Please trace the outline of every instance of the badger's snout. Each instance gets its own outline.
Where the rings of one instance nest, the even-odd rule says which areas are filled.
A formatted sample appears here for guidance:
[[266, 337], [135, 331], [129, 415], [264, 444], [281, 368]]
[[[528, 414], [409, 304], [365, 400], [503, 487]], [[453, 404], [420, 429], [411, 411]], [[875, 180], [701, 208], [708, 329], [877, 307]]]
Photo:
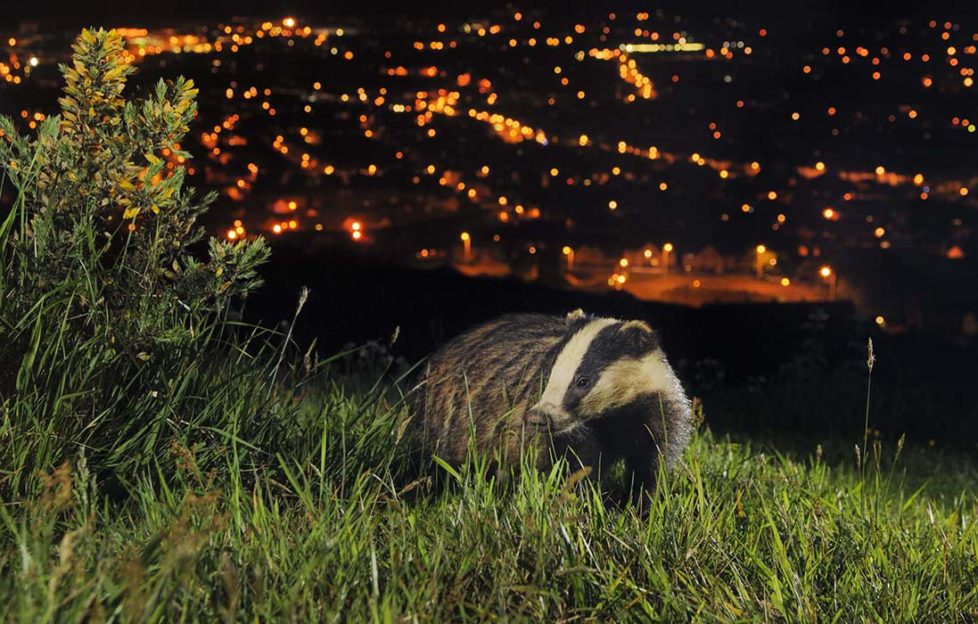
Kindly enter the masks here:
[[527, 424], [539, 427], [546, 427], [555, 432], [559, 432], [571, 426], [572, 419], [570, 414], [562, 407], [546, 400], [542, 400], [527, 410], [525, 418]]

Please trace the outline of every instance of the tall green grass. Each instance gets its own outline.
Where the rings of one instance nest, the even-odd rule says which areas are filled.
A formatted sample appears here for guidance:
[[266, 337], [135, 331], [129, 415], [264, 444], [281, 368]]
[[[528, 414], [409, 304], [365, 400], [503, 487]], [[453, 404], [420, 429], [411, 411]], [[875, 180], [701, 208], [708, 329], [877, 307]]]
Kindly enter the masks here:
[[244, 349], [187, 366], [179, 393], [198, 408], [179, 417], [169, 408], [142, 415], [137, 433], [157, 427], [166, 443], [149, 454], [142, 443], [130, 452], [147, 454], [119, 491], [107, 493], [97, 474], [114, 464], [111, 453], [95, 465], [84, 445], [61, 467], [48, 467], [35, 494], [0, 504], [0, 610], [9, 621], [193, 621], [282, 619], [292, 621], [521, 621], [971, 621], [978, 616], [978, 530], [975, 525], [977, 473], [967, 458], [941, 456], [936, 450], [872, 447], [864, 465], [852, 459], [829, 466], [815, 447], [809, 457], [790, 457], [701, 431], [674, 472], [661, 476], [659, 491], [647, 516], [608, 504], [591, 483], [568, 484], [566, 472], [522, 472], [504, 486], [495, 481], [480, 460], [442, 473], [446, 486], [437, 492], [401, 478], [397, 439], [403, 410], [383, 382], [373, 389], [336, 380], [337, 361], [306, 369], [298, 352], [283, 377], [271, 378], [278, 350], [248, 355]]

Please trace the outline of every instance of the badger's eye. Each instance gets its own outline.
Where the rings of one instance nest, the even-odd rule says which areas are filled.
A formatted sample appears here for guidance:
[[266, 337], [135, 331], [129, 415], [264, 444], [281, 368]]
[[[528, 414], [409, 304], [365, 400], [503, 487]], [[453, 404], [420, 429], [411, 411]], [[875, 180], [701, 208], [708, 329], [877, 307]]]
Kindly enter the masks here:
[[589, 384], [589, 379], [586, 377], [579, 377], [576, 383], [577, 387], [584, 388], [588, 386]]

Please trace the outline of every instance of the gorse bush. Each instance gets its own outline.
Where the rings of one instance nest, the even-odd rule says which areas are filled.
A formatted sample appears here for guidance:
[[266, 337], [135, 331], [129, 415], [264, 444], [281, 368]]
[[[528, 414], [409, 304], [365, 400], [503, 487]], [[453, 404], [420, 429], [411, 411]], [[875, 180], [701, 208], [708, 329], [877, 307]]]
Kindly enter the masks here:
[[84, 31], [75, 44], [72, 66], [62, 66], [66, 84], [59, 114], [43, 121], [34, 140], [18, 135], [9, 117], [0, 122], [6, 140], [0, 142], [0, 161], [20, 195], [4, 226], [4, 308], [26, 313], [53, 291], [72, 290], [70, 315], [74, 331], [97, 336], [132, 355], [149, 354], [164, 344], [182, 344], [192, 339], [199, 312], [222, 310], [230, 297], [248, 292], [259, 283], [255, 269], [269, 254], [262, 239], [232, 243], [211, 239], [208, 262], [198, 262], [186, 249], [204, 236], [195, 219], [216, 199], [213, 193], [198, 198], [192, 188], [184, 188], [185, 169], [174, 162], [191, 157], [179, 146], [196, 111], [194, 82], [180, 78], [171, 83], [159, 81], [153, 94], [141, 102], [126, 101], [123, 96], [126, 79], [135, 69], [124, 61], [122, 37], [112, 31]]
[[135, 69], [126, 62], [123, 40], [115, 31], [84, 30], [75, 43], [71, 64], [61, 68], [65, 81], [60, 114], [44, 119], [34, 137], [19, 135], [11, 118], [0, 118], [0, 161], [5, 179], [17, 191], [0, 224], [0, 390], [3, 413], [0, 438], [0, 466], [0, 489], [26, 479], [43, 463], [72, 455], [83, 447], [93, 454], [115, 453], [115, 462], [143, 460], [165, 441], [158, 418], [176, 416], [159, 412], [205, 351], [225, 334], [226, 314], [232, 298], [245, 295], [260, 283], [256, 269], [270, 254], [263, 239], [231, 243], [211, 238], [204, 261], [190, 253], [204, 238], [196, 219], [215, 201], [215, 194], [199, 195], [185, 185], [184, 161], [191, 157], [179, 147], [196, 112], [196, 90], [191, 80], [161, 81], [141, 102], [125, 99], [126, 79]]

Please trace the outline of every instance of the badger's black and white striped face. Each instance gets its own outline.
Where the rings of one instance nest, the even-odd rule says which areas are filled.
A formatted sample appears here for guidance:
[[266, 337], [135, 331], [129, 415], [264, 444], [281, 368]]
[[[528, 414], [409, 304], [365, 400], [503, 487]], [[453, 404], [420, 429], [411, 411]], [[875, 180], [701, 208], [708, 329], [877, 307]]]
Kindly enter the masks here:
[[585, 318], [580, 311], [574, 311], [567, 318], [572, 334], [557, 355], [539, 403], [533, 407], [531, 420], [546, 421], [554, 432], [567, 432], [580, 425], [642, 401], [652, 402], [657, 394], [666, 403], [685, 403], [686, 399], [680, 383], [666, 359], [651, 328], [642, 321], [623, 321], [605, 318]]

